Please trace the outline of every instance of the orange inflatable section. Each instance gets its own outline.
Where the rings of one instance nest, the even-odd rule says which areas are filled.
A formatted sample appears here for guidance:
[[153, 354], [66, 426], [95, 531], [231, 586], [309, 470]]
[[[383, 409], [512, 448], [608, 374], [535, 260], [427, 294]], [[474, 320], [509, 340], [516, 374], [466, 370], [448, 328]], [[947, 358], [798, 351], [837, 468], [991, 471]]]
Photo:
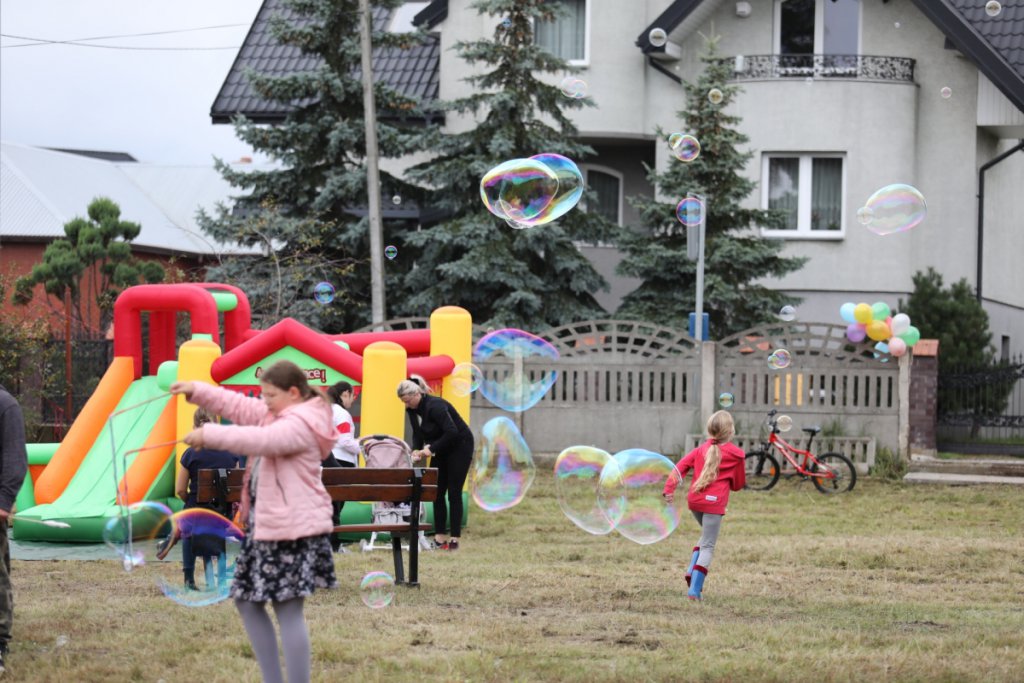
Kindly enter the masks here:
[[[143, 500], [164, 467], [175, 445], [176, 427], [177, 401], [169, 400], [166, 406], [126, 474], [119, 487], [120, 492], [127, 491], [127, 501], [120, 504], [132, 504]], [[151, 447], [159, 444], [167, 444], [158, 448]]]
[[126, 356], [115, 358], [54, 454], [49, 464], [39, 476], [35, 484], [35, 504], [52, 503], [62, 494], [102, 430], [109, 415], [114, 412], [119, 401], [134, 379], [133, 358]]

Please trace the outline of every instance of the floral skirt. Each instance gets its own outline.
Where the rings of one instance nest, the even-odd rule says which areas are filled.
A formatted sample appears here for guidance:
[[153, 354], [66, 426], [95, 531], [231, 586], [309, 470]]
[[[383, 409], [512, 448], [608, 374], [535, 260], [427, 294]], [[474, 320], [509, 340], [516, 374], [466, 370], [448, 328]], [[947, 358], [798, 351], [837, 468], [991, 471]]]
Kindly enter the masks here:
[[234, 578], [230, 592], [230, 598], [254, 602], [278, 602], [311, 595], [316, 588], [337, 588], [332, 548], [327, 534], [302, 538], [290, 541], [259, 541], [252, 538], [252, 534], [247, 534], [243, 540], [236, 562]]

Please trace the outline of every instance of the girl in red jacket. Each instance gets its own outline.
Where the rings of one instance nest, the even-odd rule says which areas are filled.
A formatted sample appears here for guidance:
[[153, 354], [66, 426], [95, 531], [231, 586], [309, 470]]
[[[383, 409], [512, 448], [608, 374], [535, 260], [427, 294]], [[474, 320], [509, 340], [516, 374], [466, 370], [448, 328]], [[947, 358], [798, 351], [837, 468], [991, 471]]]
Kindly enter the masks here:
[[745, 486], [745, 453], [730, 441], [734, 435], [734, 423], [731, 415], [725, 411], [718, 411], [709, 418], [706, 428], [709, 439], [682, 458], [675, 466], [680, 475], [678, 481], [674, 476], [666, 482], [663, 495], [668, 502], [672, 502], [677, 482], [682, 480], [691, 468], [694, 472], [687, 499], [689, 508], [703, 530], [698, 545], [694, 547], [692, 556], [685, 578], [689, 587], [688, 596], [690, 600], [701, 600], [702, 587], [710, 564], [728, 501], [730, 490], [737, 491]]

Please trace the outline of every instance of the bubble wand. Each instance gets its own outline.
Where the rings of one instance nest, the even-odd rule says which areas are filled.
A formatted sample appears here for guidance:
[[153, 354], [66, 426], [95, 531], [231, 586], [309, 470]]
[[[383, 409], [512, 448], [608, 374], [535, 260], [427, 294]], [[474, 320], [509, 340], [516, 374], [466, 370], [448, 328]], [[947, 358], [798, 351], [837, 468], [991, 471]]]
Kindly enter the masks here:
[[24, 522], [39, 524], [53, 528], [71, 528], [71, 525], [65, 522], [54, 520], [42, 520], [29, 517], [22, 517], [18, 515], [11, 516], [17, 522], [26, 523]]

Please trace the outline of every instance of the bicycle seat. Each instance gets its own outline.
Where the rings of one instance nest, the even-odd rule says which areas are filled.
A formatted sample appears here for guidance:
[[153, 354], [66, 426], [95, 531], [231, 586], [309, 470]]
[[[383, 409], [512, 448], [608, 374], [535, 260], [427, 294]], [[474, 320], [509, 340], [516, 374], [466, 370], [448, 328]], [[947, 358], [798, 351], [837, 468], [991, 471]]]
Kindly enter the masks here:
[[821, 428], [818, 426], [814, 426], [812, 427], [806, 427], [801, 430], [810, 435], [815, 435], [821, 431]]

